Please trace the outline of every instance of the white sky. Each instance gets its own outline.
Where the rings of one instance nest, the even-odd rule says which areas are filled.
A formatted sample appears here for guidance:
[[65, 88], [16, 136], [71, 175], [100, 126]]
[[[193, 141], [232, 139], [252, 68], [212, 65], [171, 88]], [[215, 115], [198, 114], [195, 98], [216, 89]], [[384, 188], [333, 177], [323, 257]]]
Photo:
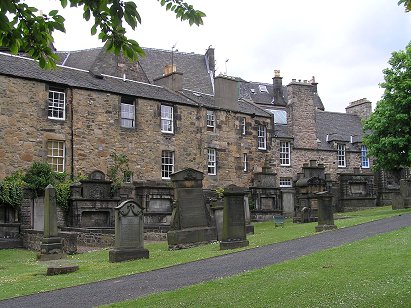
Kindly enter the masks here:
[[[310, 80], [314, 75], [318, 83], [318, 91], [326, 110], [331, 111], [344, 112], [349, 102], [362, 98], [367, 98], [375, 104], [380, 98], [383, 92], [378, 84], [383, 81], [383, 69], [389, 67], [388, 62], [392, 52], [404, 49], [411, 37], [411, 13], [405, 13], [403, 7], [399, 7], [396, 0], [253, 0], [185, 0], [207, 14], [202, 27], [192, 26], [178, 20], [155, 0], [135, 0], [143, 22], [135, 32], [129, 31], [128, 36], [138, 41], [141, 46], [170, 50], [174, 44], [180, 52], [192, 52], [204, 54], [208, 46], [212, 45], [215, 49], [217, 73], [225, 73], [251, 81], [271, 83], [274, 69], [280, 69], [284, 84], [288, 84], [292, 79]], [[60, 12], [66, 19], [66, 34], [55, 33], [55, 47], [61, 51], [85, 49], [102, 46], [96, 36], [92, 37], [90, 31], [91, 25], [82, 20], [82, 10], [66, 9]], [[58, 8], [58, 0], [26, 0], [46, 13], [53, 8]]]

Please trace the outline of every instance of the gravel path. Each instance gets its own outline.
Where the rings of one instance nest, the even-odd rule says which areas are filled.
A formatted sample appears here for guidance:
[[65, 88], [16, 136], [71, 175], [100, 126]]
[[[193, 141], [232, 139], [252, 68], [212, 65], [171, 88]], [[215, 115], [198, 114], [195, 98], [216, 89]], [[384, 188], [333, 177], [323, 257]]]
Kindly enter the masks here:
[[239, 252], [162, 269], [108, 280], [84, 285], [0, 301], [0, 307], [89, 307], [137, 298], [153, 293], [172, 290], [201, 282], [234, 275], [310, 254], [314, 252], [338, 246], [379, 234], [399, 229], [411, 225], [411, 213], [363, 224], [348, 228], [344, 228], [320, 233], [316, 235]]

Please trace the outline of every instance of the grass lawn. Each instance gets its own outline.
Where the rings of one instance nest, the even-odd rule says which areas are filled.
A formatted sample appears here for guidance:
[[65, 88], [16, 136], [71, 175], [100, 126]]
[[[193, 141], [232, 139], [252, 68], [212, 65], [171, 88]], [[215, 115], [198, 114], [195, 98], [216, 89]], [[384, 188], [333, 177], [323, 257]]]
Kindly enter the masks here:
[[[92, 282], [161, 268], [220, 255], [240, 250], [226, 251], [220, 251], [217, 243], [176, 251], [168, 251], [166, 242], [145, 244], [145, 246], [150, 252], [150, 258], [119, 263], [108, 263], [108, 248], [67, 257], [69, 261], [79, 264], [79, 271], [65, 275], [51, 276], [45, 276], [46, 264], [36, 260], [36, 252], [24, 250], [0, 250], [0, 300], [17, 296], [24, 295]], [[241, 249], [247, 249], [306, 236], [314, 234], [315, 223], [301, 224], [294, 224], [288, 220], [283, 228], [274, 228], [273, 222], [255, 223], [255, 234], [247, 237], [251, 246]], [[344, 213], [344, 219], [334, 221], [339, 228], [346, 227], [411, 211], [410, 209], [393, 211], [390, 207], [381, 207], [364, 211]]]
[[109, 307], [336, 307], [411, 307], [411, 227], [403, 229], [316, 253], [300, 258], [239, 275], [200, 284], [170, 292], [166, 292], [141, 298], [137, 300], [114, 304]]

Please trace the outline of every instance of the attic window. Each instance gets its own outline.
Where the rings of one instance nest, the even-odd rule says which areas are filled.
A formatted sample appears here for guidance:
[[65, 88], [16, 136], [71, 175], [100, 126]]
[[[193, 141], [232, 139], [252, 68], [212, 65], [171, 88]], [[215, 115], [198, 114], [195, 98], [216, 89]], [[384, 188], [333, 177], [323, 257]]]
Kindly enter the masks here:
[[259, 88], [260, 92], [264, 92], [268, 93], [267, 87], [264, 85], [259, 85]]
[[255, 89], [250, 89], [251, 93], [255, 94]]

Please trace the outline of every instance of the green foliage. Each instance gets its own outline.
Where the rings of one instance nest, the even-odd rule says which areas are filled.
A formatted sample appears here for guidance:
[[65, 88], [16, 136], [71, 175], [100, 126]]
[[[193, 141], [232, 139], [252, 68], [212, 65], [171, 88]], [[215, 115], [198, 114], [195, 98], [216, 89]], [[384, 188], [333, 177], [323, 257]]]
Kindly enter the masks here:
[[398, 3], [398, 5], [404, 5], [405, 9], [406, 12], [410, 12], [411, 10], [411, 0], [399, 0]]
[[15, 208], [19, 208], [22, 202], [23, 190], [24, 183], [23, 178], [23, 173], [19, 171], [7, 177], [2, 181], [0, 183], [0, 204], [13, 207]]
[[218, 187], [216, 190], [217, 198], [221, 199], [222, 198], [224, 197], [224, 188], [222, 187]]
[[367, 134], [364, 141], [369, 150], [369, 154], [376, 159], [374, 164], [375, 168], [380, 169], [395, 170], [403, 167], [407, 167], [411, 166], [411, 43], [409, 43], [404, 51], [393, 52], [389, 62], [392, 67], [384, 69], [384, 82], [379, 85], [385, 89], [382, 98], [377, 104], [375, 111], [364, 124], [364, 129]]
[[48, 163], [44, 162], [34, 162], [30, 168], [27, 171], [24, 177], [24, 181], [26, 182], [28, 187], [32, 189], [36, 193], [42, 193], [49, 184], [54, 185], [55, 177], [54, 173], [51, 167]]
[[[20, 51], [24, 51], [37, 61], [42, 68], [55, 68], [58, 57], [52, 52], [53, 34], [55, 30], [65, 32], [64, 19], [56, 10], [52, 10], [48, 14], [36, 15], [37, 8], [29, 6], [19, 0], [1, 0], [0, 5], [0, 46], [8, 47], [14, 55]], [[126, 57], [132, 60], [136, 60], [138, 56], [144, 55], [143, 50], [136, 41], [127, 38], [124, 22], [134, 30], [142, 21], [136, 5], [133, 1], [113, 0], [60, 0], [61, 5], [64, 9], [69, 3], [71, 7], [83, 7], [83, 18], [87, 21], [93, 18], [94, 22], [90, 34], [95, 35], [104, 43], [108, 51], [113, 51], [117, 56], [121, 53]], [[180, 18], [183, 22], [187, 19], [190, 25], [199, 25], [203, 24], [204, 13], [195, 9], [190, 5], [180, 0], [158, 0], [162, 6], [176, 14], [176, 18]]]
[[56, 191], [56, 201], [57, 205], [61, 207], [64, 211], [67, 211], [69, 207], [69, 200], [71, 193], [71, 191], [70, 186], [76, 181], [70, 179], [65, 172], [61, 173], [56, 173], [54, 174], [55, 178], [55, 185], [54, 187]]
[[114, 192], [118, 190], [122, 185], [124, 181], [124, 177], [126, 176], [130, 176], [131, 174], [128, 163], [129, 162], [128, 158], [125, 154], [121, 154], [113, 153], [109, 155], [113, 162], [112, 166], [110, 167], [108, 171], [108, 175], [112, 182], [112, 191]]

